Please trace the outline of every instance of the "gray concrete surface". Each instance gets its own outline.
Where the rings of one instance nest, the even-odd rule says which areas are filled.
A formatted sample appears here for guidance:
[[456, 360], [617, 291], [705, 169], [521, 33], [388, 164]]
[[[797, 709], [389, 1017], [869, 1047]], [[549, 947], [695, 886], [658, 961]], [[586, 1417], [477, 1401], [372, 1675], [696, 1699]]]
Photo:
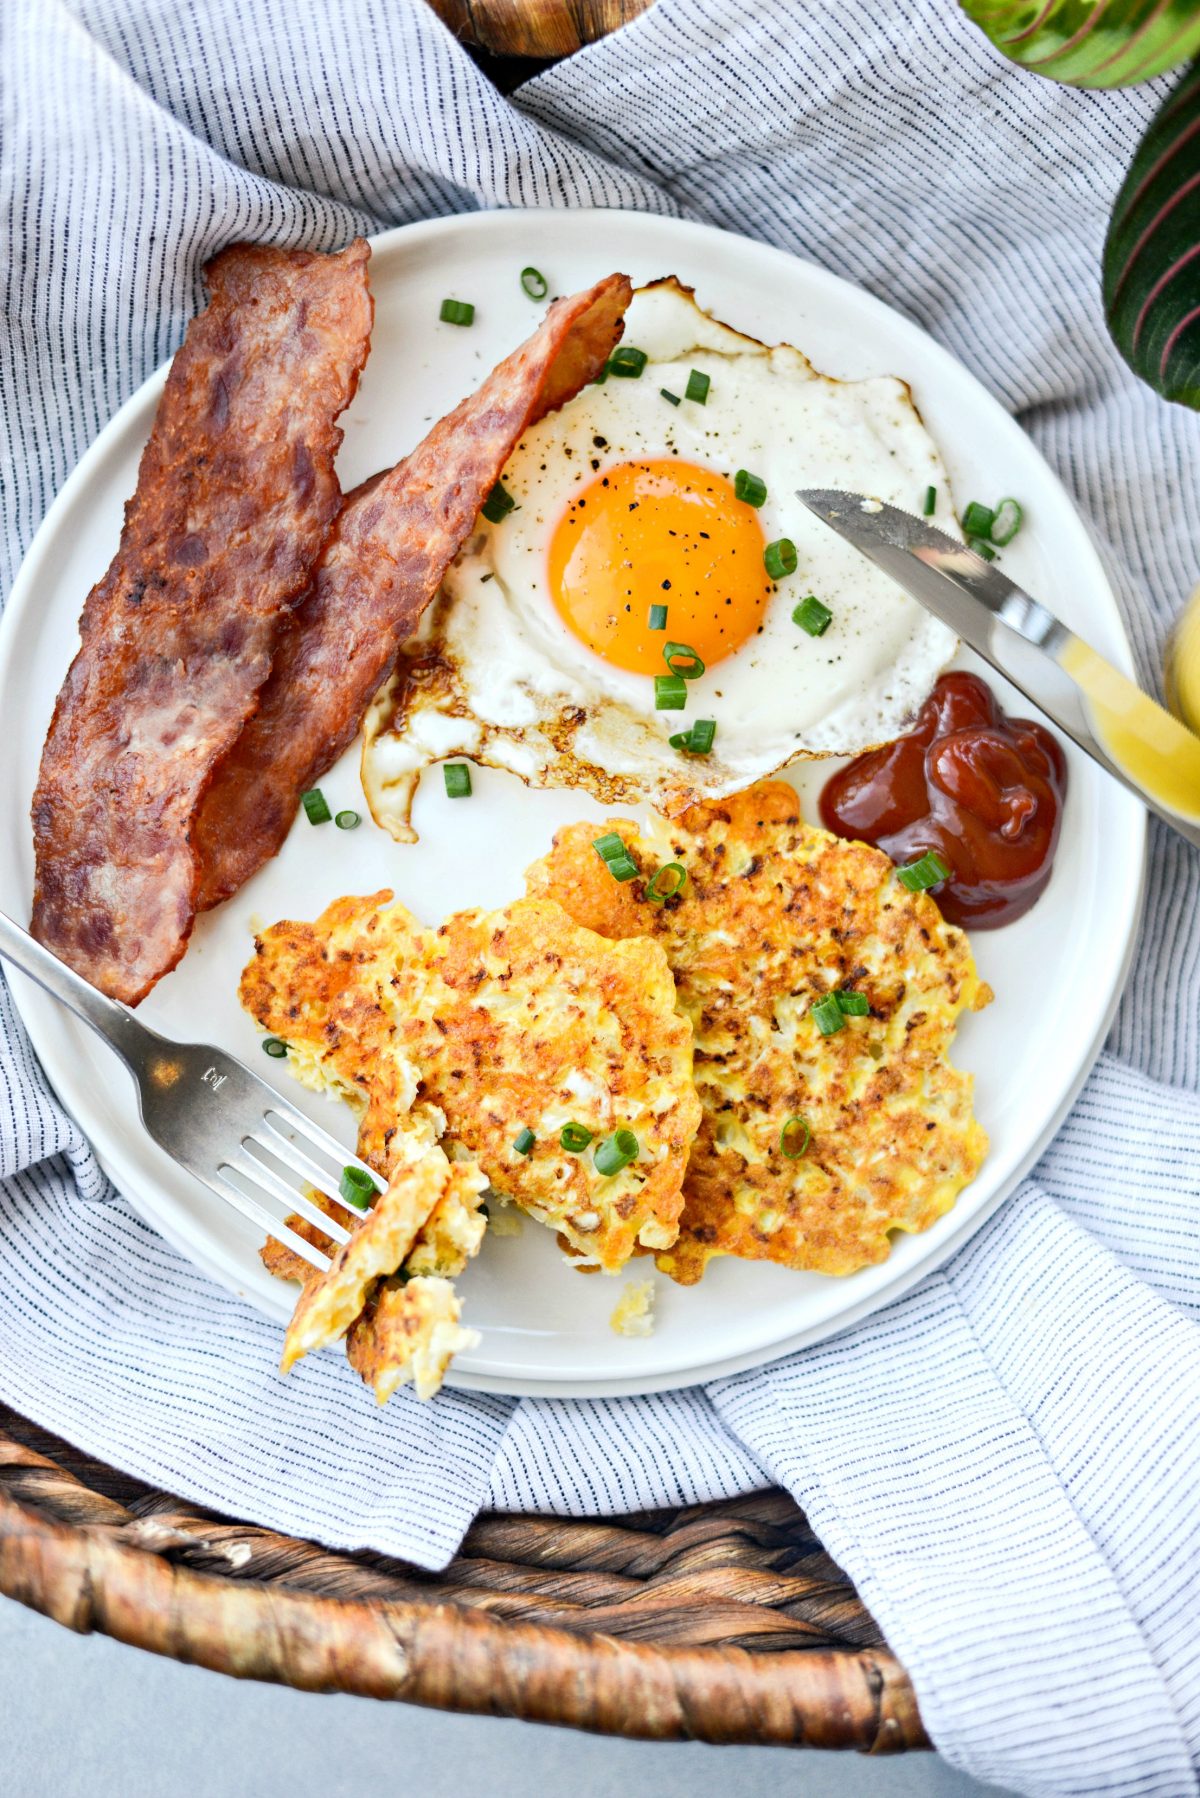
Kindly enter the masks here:
[[352, 1698], [316, 1696], [242, 1682], [153, 1657], [100, 1637], [83, 1638], [0, 1598], [0, 1791], [4, 1798], [361, 1798], [408, 1790], [430, 1798], [626, 1798], [643, 1792], [657, 1798], [756, 1798], [781, 1791], [821, 1798], [975, 1798], [997, 1791], [962, 1776], [930, 1754], [889, 1760], [772, 1750], [617, 1742], [508, 1721], [460, 1717]]

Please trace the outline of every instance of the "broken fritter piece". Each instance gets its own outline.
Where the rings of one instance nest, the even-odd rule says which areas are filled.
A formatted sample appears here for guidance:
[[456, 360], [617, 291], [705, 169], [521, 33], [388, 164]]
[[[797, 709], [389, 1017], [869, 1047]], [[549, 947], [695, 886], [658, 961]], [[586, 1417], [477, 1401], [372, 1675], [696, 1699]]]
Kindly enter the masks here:
[[461, 1304], [448, 1278], [420, 1275], [409, 1280], [389, 1279], [378, 1283], [348, 1335], [347, 1353], [350, 1363], [374, 1392], [378, 1403], [384, 1404], [400, 1386], [411, 1379], [419, 1400], [431, 1397], [440, 1389], [452, 1356], [478, 1344], [478, 1332], [460, 1327]]
[[285, 1339], [281, 1370], [286, 1373], [300, 1356], [340, 1339], [361, 1314], [378, 1280], [398, 1273], [414, 1246], [421, 1228], [428, 1223], [438, 1205], [453, 1187], [456, 1206], [465, 1210], [469, 1196], [477, 1203], [487, 1183], [473, 1162], [450, 1162], [442, 1148], [433, 1140], [433, 1127], [424, 1123], [405, 1132], [388, 1187], [360, 1221], [352, 1221], [350, 1241], [336, 1248], [328, 1272], [309, 1270]]
[[[646, 940], [611, 943], [579, 925], [552, 899], [522, 900], [501, 911], [456, 913], [438, 932], [423, 931], [401, 906], [382, 907], [374, 900], [338, 900], [314, 925], [280, 924], [260, 936], [241, 985], [241, 999], [263, 1028], [281, 1036], [305, 1079], [326, 1075], [338, 1091], [358, 1094], [361, 1154], [386, 1171], [398, 1092], [415, 1075], [422, 1101], [445, 1113], [447, 1137], [480, 1163], [492, 1187], [559, 1233], [582, 1264], [615, 1272], [639, 1249], [663, 1250], [677, 1235], [684, 1168], [701, 1113], [692, 1080], [691, 1026], [677, 1009], [674, 984], [662, 949]], [[610, 1172], [596, 1151], [619, 1129], [636, 1138], [636, 1157]], [[562, 1131], [572, 1123], [588, 1138], [582, 1150], [563, 1146]]]
[[[905, 892], [885, 854], [804, 825], [794, 788], [773, 780], [642, 830], [628, 819], [574, 825], [558, 833], [551, 853], [527, 871], [531, 895], [554, 894], [578, 922], [615, 940], [652, 937], [665, 951], [695, 1036], [695, 1081], [704, 1112], [684, 1183], [685, 1206], [678, 1239], [657, 1256], [658, 1266], [680, 1283], [694, 1283], [714, 1256], [731, 1255], [840, 1275], [887, 1258], [891, 1231], [922, 1232], [947, 1210], [985, 1158], [987, 1137], [972, 1115], [972, 1078], [949, 1064], [948, 1051], [961, 1011], [983, 1007], [992, 995], [977, 975], [966, 935], [945, 922], [929, 895]], [[592, 845], [603, 832], [619, 833], [643, 875], [615, 881]], [[686, 886], [663, 904], [646, 902], [647, 878], [672, 861], [687, 870]], [[856, 994], [865, 1015], [839, 1013], [828, 1036], [814, 1020], [813, 1007], [837, 992]]]

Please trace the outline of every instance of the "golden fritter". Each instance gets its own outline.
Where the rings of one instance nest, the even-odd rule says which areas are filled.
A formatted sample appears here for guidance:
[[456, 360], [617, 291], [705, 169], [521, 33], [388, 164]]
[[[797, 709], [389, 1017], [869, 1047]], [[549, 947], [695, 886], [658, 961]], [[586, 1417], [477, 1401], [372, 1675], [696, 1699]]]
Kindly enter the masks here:
[[406, 1281], [390, 1279], [379, 1282], [347, 1337], [347, 1357], [382, 1405], [406, 1381], [412, 1379], [418, 1399], [433, 1397], [440, 1388], [453, 1355], [478, 1343], [478, 1332], [460, 1328], [461, 1303], [448, 1279], [423, 1275]]
[[413, 1249], [419, 1232], [453, 1186], [456, 1206], [477, 1206], [487, 1180], [472, 1162], [451, 1163], [430, 1130], [405, 1132], [404, 1142], [388, 1186], [362, 1218], [352, 1223], [350, 1240], [336, 1248], [328, 1272], [309, 1270], [285, 1339], [281, 1370], [286, 1373], [302, 1355], [340, 1339], [359, 1317], [379, 1280], [397, 1273]]
[[[361, 1111], [359, 1153], [386, 1172], [393, 1130], [415, 1097], [444, 1114], [448, 1140], [479, 1161], [494, 1189], [558, 1231], [581, 1262], [616, 1272], [639, 1247], [659, 1250], [674, 1242], [682, 1203], [682, 1178], [701, 1112], [692, 1080], [691, 1026], [677, 1009], [674, 985], [663, 949], [643, 938], [612, 943], [576, 923], [552, 899], [525, 899], [501, 911], [458, 913], [436, 932], [422, 929], [404, 909], [373, 899], [337, 901], [314, 925], [283, 923], [262, 934], [242, 982], [241, 999], [263, 1027], [289, 1042], [289, 1065], [308, 1083], [332, 1084]], [[609, 1175], [596, 1167], [595, 1145], [620, 1128], [636, 1135], [637, 1159]], [[570, 1122], [591, 1133], [592, 1146], [573, 1154], [562, 1147], [561, 1131]]]
[[[685, 1181], [685, 1210], [677, 1242], [658, 1256], [658, 1266], [681, 1283], [694, 1283], [717, 1254], [772, 1260], [791, 1267], [841, 1275], [887, 1258], [891, 1230], [922, 1231], [943, 1214], [980, 1167], [988, 1142], [971, 1111], [972, 1078], [951, 1066], [946, 1055], [959, 1014], [989, 1001], [963, 932], [947, 924], [928, 895], [905, 892], [885, 854], [804, 825], [794, 789], [773, 780], [641, 831], [627, 819], [573, 826], [558, 833], [552, 852], [528, 871], [529, 892], [556, 897], [580, 923], [617, 940], [647, 935], [664, 947], [695, 1036], [694, 1074], [704, 1113]], [[642, 873], [626, 883], [614, 879], [592, 845], [603, 830], [619, 832]], [[839, 991], [863, 996], [869, 1009], [822, 1035], [812, 1006]], [[645, 897], [649, 877], [670, 862], [687, 870], [683, 891], [658, 905]]]

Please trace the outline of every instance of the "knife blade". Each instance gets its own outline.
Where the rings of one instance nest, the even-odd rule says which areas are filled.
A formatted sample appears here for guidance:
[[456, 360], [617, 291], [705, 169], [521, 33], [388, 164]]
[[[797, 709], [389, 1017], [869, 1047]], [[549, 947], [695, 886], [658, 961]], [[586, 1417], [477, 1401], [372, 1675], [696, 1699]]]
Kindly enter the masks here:
[[1200, 739], [1048, 610], [981, 557], [928, 522], [867, 496], [831, 490], [802, 490], [796, 496], [814, 514], [937, 617], [1028, 698], [1097, 763], [1189, 841], [1200, 848]]

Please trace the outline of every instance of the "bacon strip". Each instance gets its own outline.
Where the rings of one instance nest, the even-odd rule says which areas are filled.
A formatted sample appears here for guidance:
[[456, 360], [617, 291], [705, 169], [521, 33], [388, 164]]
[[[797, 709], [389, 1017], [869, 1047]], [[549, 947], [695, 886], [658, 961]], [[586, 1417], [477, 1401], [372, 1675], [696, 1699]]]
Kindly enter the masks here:
[[334, 421], [352, 399], [368, 349], [373, 311], [365, 274], [370, 248], [359, 239], [335, 256], [238, 244], [219, 255], [205, 270], [211, 303], [192, 323], [168, 375], [113, 564], [87, 598], [81, 620], [82, 644], [59, 695], [43, 754], [33, 813], [37, 865], [33, 933], [98, 988], [134, 1005], [182, 955], [194, 918], [199, 867], [189, 838], [210, 776], [249, 719], [269, 670], [282, 616], [306, 586], [342, 499], [333, 464], [343, 434]]
[[481, 388], [436, 425], [410, 457], [348, 496], [305, 598], [291, 615], [256, 715], [247, 725], [205, 798], [195, 836], [203, 872], [199, 904], [203, 910], [229, 897], [280, 848], [291, 826], [300, 799], [354, 739], [370, 701], [392, 670], [402, 641], [412, 633], [522, 434], [541, 417], [564, 403], [599, 373], [620, 336], [632, 289], [625, 275], [612, 275], [586, 292], [555, 302], [539, 330], [489, 376]]

